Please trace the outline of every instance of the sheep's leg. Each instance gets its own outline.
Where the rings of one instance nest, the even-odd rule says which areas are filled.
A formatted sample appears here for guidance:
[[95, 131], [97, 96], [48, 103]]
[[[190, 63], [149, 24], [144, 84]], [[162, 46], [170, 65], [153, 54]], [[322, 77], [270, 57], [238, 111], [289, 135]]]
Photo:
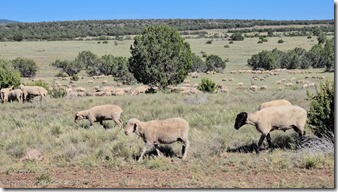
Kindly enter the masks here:
[[158, 156], [161, 156], [161, 153], [159, 149], [158, 148], [158, 144], [154, 144], [154, 146]]
[[190, 145], [190, 143], [187, 139], [182, 146], [182, 159], [185, 159], [186, 158], [188, 149]]
[[119, 126], [123, 125], [122, 124], [122, 123], [121, 119], [118, 118], [114, 116], [113, 118], [112, 118], [115, 123]]
[[143, 148], [142, 147], [142, 152], [138, 160], [139, 163], [143, 158], [144, 155], [147, 150], [147, 148], [151, 147], [153, 145], [151, 144], [145, 144]]
[[270, 150], [273, 151], [273, 148], [271, 140], [270, 133], [268, 133], [266, 137], [267, 141], [269, 145]]
[[262, 144], [266, 136], [263, 132], [258, 143], [257, 150], [256, 148], [256, 153], [259, 154], [259, 151]]

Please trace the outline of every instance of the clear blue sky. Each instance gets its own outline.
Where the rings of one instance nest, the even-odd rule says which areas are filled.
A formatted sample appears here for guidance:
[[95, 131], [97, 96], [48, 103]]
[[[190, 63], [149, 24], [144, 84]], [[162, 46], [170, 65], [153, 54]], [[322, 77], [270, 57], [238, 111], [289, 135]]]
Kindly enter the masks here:
[[334, 0], [3, 0], [1, 3], [0, 19], [6, 19], [27, 22], [56, 21], [77, 20], [96, 20], [119, 19], [155, 19], [178, 18], [189, 18], [194, 19], [198, 18], [215, 19], [257, 19], [280, 20], [303, 20], [334, 19]]

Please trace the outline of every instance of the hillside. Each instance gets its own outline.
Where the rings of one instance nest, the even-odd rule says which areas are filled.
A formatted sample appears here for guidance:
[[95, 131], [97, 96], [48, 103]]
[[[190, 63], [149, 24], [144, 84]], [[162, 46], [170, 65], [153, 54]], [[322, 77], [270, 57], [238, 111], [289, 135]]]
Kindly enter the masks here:
[[[8, 40], [10, 41], [16, 39], [15, 36], [21, 36], [17, 39], [34, 40], [72, 40], [77, 38], [107, 36], [118, 36], [139, 34], [147, 27], [154, 25], [168, 25], [180, 31], [191, 31], [215, 29], [225, 29], [223, 30], [242, 28], [253, 28], [265, 26], [279, 26], [288, 27], [288, 31], [297, 31], [306, 29], [306, 31], [311, 31], [315, 28], [319, 27], [325, 32], [329, 31], [334, 32], [334, 20], [249, 20], [240, 20], [218, 19], [135, 19], [133, 20], [90, 20], [72, 21], [50, 22], [24, 23], [12, 23], [0, 26], [0, 41]], [[300, 24], [303, 28], [298, 28]], [[193, 34], [199, 33], [201, 32], [194, 32]]]
[[18, 21], [16, 21], [5, 19], [0, 19], [0, 25], [4, 25], [12, 23], [18, 23]]

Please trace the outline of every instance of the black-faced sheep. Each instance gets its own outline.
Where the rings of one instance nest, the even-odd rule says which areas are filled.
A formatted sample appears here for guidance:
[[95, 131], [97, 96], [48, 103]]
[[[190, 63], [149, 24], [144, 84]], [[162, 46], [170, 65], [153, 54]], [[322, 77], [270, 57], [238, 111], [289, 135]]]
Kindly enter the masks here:
[[258, 147], [256, 151], [258, 154], [261, 145], [266, 136], [269, 148], [272, 148], [270, 132], [276, 130], [281, 130], [285, 131], [289, 129], [294, 129], [299, 135], [301, 138], [305, 133], [304, 128], [307, 118], [307, 114], [306, 110], [298, 106], [292, 105], [283, 105], [279, 106], [268, 107], [254, 113], [242, 112], [237, 115], [234, 127], [237, 130], [245, 124], [249, 124], [255, 126], [258, 131], [262, 133], [260, 139], [258, 143]]
[[189, 127], [189, 123], [185, 120], [181, 118], [173, 118], [162, 120], [154, 120], [146, 122], [143, 122], [137, 119], [133, 118], [127, 121], [124, 132], [127, 136], [133, 132], [140, 136], [144, 140], [145, 144], [142, 150], [142, 152], [138, 160], [141, 161], [148, 147], [155, 147], [158, 155], [160, 155], [158, 148], [158, 144], [170, 144], [179, 141], [183, 143], [182, 148], [182, 159], [186, 158], [189, 145], [188, 135]]
[[87, 110], [80, 111], [75, 114], [75, 123], [76, 123], [83, 119], [88, 119], [90, 123], [90, 127], [92, 127], [94, 122], [99, 122], [103, 127], [103, 120], [113, 120], [118, 126], [122, 125], [122, 122], [120, 118], [121, 114], [123, 111], [119, 106], [115, 105], [108, 104], [106, 105], [101, 105], [95, 106]]
[[274, 100], [262, 103], [259, 107], [258, 110], [260, 110], [264, 108], [275, 106], [286, 105], [293, 105], [290, 102], [285, 99], [282, 99], [278, 100]]

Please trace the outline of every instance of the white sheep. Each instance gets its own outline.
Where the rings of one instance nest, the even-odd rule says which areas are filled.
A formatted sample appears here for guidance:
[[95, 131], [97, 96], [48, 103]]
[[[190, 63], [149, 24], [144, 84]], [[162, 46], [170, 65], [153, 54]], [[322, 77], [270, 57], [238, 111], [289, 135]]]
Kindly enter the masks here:
[[262, 103], [259, 107], [258, 110], [260, 110], [264, 108], [275, 106], [286, 105], [292, 105], [288, 100], [284, 99], [279, 99], [281, 100], [274, 100]]
[[13, 101], [17, 100], [19, 103], [23, 103], [23, 93], [21, 89], [13, 89], [15, 90], [11, 90], [8, 94], [8, 101], [12, 102]]
[[143, 122], [135, 118], [133, 118], [129, 120], [128, 119], [124, 132], [127, 136], [133, 132], [140, 136], [144, 140], [145, 144], [142, 150], [142, 152], [138, 160], [141, 161], [148, 147], [155, 147], [158, 155], [160, 155], [158, 148], [158, 144], [170, 144], [178, 141], [182, 142], [182, 159], [186, 158], [189, 145], [188, 135], [189, 127], [189, 123], [185, 120], [181, 118], [173, 118], [162, 120], [154, 120], [146, 122]]
[[41, 100], [46, 98], [44, 97], [46, 97], [48, 92], [47, 91], [46, 89], [40, 86], [25, 86], [21, 84], [19, 87], [19, 89], [21, 89], [23, 93], [23, 99], [26, 100], [27, 100], [27, 96], [41, 96], [40, 101], [43, 101]]
[[8, 101], [8, 96], [9, 92], [13, 89], [13, 86], [8, 88], [3, 88], [0, 90], [1, 96], [1, 98], [4, 103]]
[[258, 154], [261, 145], [266, 136], [269, 148], [273, 149], [272, 148], [270, 132], [276, 130], [283, 130], [284, 132], [289, 129], [294, 129], [299, 135], [301, 138], [305, 133], [304, 128], [307, 118], [307, 114], [306, 110], [298, 106], [292, 105], [283, 105], [279, 106], [268, 107], [261, 110], [251, 113], [246, 112], [242, 112], [237, 115], [234, 127], [237, 130], [245, 124], [249, 124], [255, 126], [258, 131], [261, 132], [261, 136], [256, 151]]
[[119, 106], [115, 105], [108, 104], [106, 105], [101, 105], [95, 106], [87, 110], [80, 111], [75, 114], [75, 123], [79, 122], [82, 119], [88, 119], [90, 123], [90, 127], [92, 127], [94, 122], [99, 122], [103, 127], [103, 120], [113, 120], [118, 126], [122, 125], [122, 122], [120, 118], [121, 114], [123, 111]]

